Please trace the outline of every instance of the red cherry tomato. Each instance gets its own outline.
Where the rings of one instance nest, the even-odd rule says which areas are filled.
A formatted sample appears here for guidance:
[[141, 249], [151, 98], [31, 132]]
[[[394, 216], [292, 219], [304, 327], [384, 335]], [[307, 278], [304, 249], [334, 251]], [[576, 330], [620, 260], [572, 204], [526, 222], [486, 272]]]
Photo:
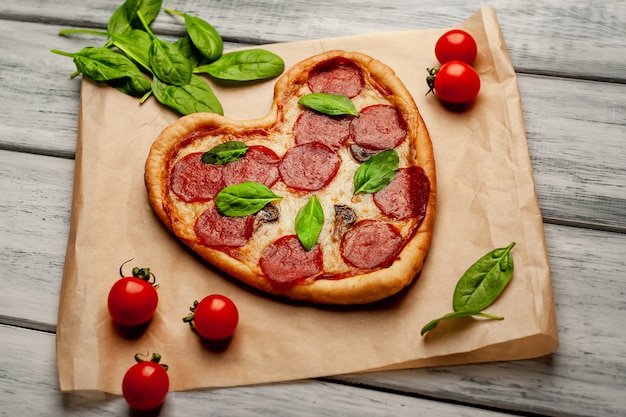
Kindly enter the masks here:
[[463, 104], [468, 103], [476, 97], [480, 89], [480, 78], [474, 69], [469, 65], [460, 61], [451, 61], [442, 65], [440, 69], [429, 69], [430, 76], [426, 79], [431, 88], [442, 101], [453, 104]]
[[239, 317], [238, 310], [234, 302], [225, 296], [217, 294], [213, 294], [206, 297], [196, 304], [191, 308], [192, 314], [183, 320], [190, 322], [193, 320], [192, 325], [201, 336], [207, 339], [215, 341], [223, 340], [229, 338], [234, 332], [237, 326]]
[[128, 369], [124, 376], [122, 383], [122, 392], [125, 399], [131, 408], [142, 411], [151, 410], [156, 408], [162, 404], [169, 390], [169, 377], [167, 373], [167, 366], [159, 364], [160, 355], [154, 353], [150, 361], [141, 361], [136, 355], [136, 360], [140, 361]]
[[[158, 301], [158, 295], [155, 287], [151, 281], [153, 277], [148, 268], [133, 268], [133, 277], [124, 277], [115, 282], [110, 290], [108, 297], [108, 310], [114, 322], [120, 325], [129, 327], [142, 325], [151, 319], [157, 307]], [[120, 275], [123, 275], [120, 266]]]
[[453, 29], [443, 34], [438, 40], [435, 46], [435, 54], [439, 62], [443, 64], [450, 61], [457, 60], [464, 62], [471, 65], [474, 61], [477, 55], [477, 45], [475, 39], [468, 33], [459, 29]]

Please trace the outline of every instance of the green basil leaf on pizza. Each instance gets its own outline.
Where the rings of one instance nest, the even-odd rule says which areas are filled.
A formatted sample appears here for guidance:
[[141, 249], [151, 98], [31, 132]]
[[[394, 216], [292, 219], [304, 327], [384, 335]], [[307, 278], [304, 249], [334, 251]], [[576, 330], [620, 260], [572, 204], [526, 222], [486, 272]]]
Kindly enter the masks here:
[[399, 155], [395, 150], [391, 149], [376, 154], [364, 162], [356, 171], [354, 175], [354, 193], [355, 195], [361, 192], [368, 193], [374, 193], [379, 191], [386, 187], [394, 178], [399, 166]]
[[324, 214], [323, 209], [319, 201], [314, 194], [303, 207], [298, 212], [295, 219], [295, 225], [296, 233], [299, 239], [306, 251], [310, 251], [316, 244], [324, 222]]
[[269, 203], [283, 198], [274, 193], [270, 188], [257, 182], [246, 182], [229, 186], [221, 190], [217, 195], [215, 199], [215, 203], [219, 213], [226, 216], [233, 217], [241, 217], [256, 213], [264, 208]]

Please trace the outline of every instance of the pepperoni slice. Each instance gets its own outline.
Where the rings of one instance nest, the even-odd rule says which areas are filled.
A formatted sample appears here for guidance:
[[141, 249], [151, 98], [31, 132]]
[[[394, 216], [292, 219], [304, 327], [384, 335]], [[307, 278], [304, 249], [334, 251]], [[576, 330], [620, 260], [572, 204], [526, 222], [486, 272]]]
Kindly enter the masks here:
[[357, 144], [366, 148], [381, 150], [392, 149], [398, 146], [407, 137], [407, 126], [405, 121], [401, 114], [392, 106], [381, 104], [377, 104], [362, 109], [358, 118], [351, 119], [351, 134]]
[[337, 57], [320, 63], [309, 72], [308, 85], [310, 90], [315, 93], [326, 93], [343, 95], [352, 98], [356, 96], [362, 91], [364, 83], [363, 75], [359, 66], [354, 62], [348, 59], [341, 57]]
[[206, 201], [215, 197], [220, 190], [224, 188], [223, 175], [223, 166], [218, 165], [206, 164], [201, 161], [202, 152], [197, 152], [185, 156], [176, 163], [172, 169], [169, 177], [171, 190], [181, 199], [186, 202]]
[[312, 142], [293, 147], [284, 155], [279, 167], [279, 171], [282, 179], [285, 184], [293, 189], [309, 191], [314, 191], [319, 190], [328, 185], [335, 176], [341, 163], [340, 157], [326, 145], [316, 142]]
[[350, 117], [333, 117], [311, 111], [306, 111], [299, 116], [294, 125], [293, 132], [296, 144], [301, 144], [313, 142], [319, 142], [326, 145], [335, 151], [339, 150], [349, 137], [350, 133]]
[[423, 218], [425, 214], [430, 192], [430, 183], [422, 168], [414, 166], [407, 168], [399, 169], [396, 175], [391, 182], [383, 190], [374, 193], [373, 198], [374, 202], [384, 215], [393, 219], [402, 220], [414, 217]]
[[402, 238], [397, 228], [390, 224], [382, 221], [369, 219], [358, 222], [349, 230], [343, 236], [340, 247], [341, 254], [344, 260], [349, 264], [357, 268], [371, 269], [388, 267], [392, 263], [402, 247], [403, 243]]
[[222, 246], [237, 247], [244, 246], [252, 236], [254, 223], [254, 216], [236, 217], [229, 217], [220, 214], [215, 205], [211, 205], [197, 220], [194, 227], [196, 234], [200, 239], [202, 243], [208, 246]]
[[247, 151], [244, 157], [236, 161], [224, 165], [224, 178], [225, 186], [241, 183], [247, 181], [251, 181], [258, 182], [270, 187], [279, 179], [278, 166], [280, 159], [273, 150], [263, 146], [250, 146]]
[[295, 284], [296, 281], [310, 277], [319, 273], [323, 267], [323, 261], [322, 252], [318, 245], [314, 246], [312, 250], [307, 252], [302, 245], [296, 235], [288, 235], [280, 238], [265, 249], [260, 258], [260, 267], [265, 274], [274, 284], [283, 285]]

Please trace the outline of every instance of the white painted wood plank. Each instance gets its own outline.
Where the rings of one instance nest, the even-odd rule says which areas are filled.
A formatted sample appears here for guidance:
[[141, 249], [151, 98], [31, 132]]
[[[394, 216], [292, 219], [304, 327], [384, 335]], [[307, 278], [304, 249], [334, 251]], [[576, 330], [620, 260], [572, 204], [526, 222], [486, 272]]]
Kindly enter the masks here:
[[626, 415], [626, 398], [623, 391], [626, 386], [626, 331], [623, 326], [626, 308], [626, 262], [623, 251], [626, 246], [626, 235], [559, 226], [546, 226], [546, 237], [550, 259], [560, 340], [560, 349], [550, 356], [533, 360], [416, 370], [397, 371], [336, 378], [331, 379], [449, 400], [488, 405], [544, 415], [565, 416], [609, 416]]
[[1, 240], [0, 274], [3, 289], [0, 293], [0, 315], [4, 322], [42, 322], [33, 327], [55, 329], [66, 247], [69, 233], [70, 208], [71, 204], [74, 160], [0, 151], [0, 232]]
[[[489, 5], [496, 9], [515, 66], [525, 72], [564, 74], [595, 78], [625, 80], [623, 69], [626, 59], [623, 50], [626, 37], [626, 0], [580, 2], [545, 0], [514, 2], [507, 0], [494, 0], [487, 2], [480, 0], [430, 0], [418, 2], [407, 0], [388, 2], [353, 0], [338, 1], [328, 0], [312, 2], [305, 0], [280, 1], [274, 0], [251, 0], [212, 3], [171, 0], [166, 5], [201, 17], [211, 22], [225, 38], [250, 43], [268, 43], [398, 30], [441, 28], [457, 25], [483, 5]], [[57, 24], [95, 26], [103, 27], [121, 0], [70, 0], [62, 2], [43, 2], [39, 0], [4, 0], [0, 6], [0, 17], [19, 20], [42, 21]], [[181, 30], [178, 21], [163, 13], [154, 25], [156, 30], [169, 32]]]
[[519, 76], [518, 80], [524, 112], [529, 148], [542, 215], [549, 221], [558, 223], [593, 224], [626, 231], [626, 117], [626, 85], [558, 79], [534, 76]]
[[[189, 392], [170, 392], [158, 414], [163, 417], [191, 415], [264, 416], [321, 416], [417, 416], [440, 417], [452, 415], [470, 417], [503, 417], [509, 414], [450, 404], [321, 381], [309, 380], [267, 385]], [[122, 397], [93, 392], [86, 392], [62, 394], [59, 390], [57, 378], [54, 338], [53, 334], [0, 325], [0, 391], [3, 395], [0, 404], [0, 415], [25, 417], [44, 416], [79, 416], [84, 417], [113, 415], [120, 416], [129, 414], [129, 409]], [[143, 415], [158, 415], [155, 413], [144, 413]], [[111, 360], [123, 360], [123, 358], [111, 358]]]

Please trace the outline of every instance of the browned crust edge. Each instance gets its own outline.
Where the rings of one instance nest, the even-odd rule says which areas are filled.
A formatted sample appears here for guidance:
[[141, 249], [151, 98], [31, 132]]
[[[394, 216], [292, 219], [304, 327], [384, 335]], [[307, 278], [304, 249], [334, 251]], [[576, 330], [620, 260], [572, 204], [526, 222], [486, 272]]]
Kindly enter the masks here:
[[282, 99], [291, 93], [299, 78], [307, 75], [310, 68], [319, 63], [334, 57], [345, 57], [358, 63], [375, 77], [384, 80], [385, 87], [392, 93], [395, 104], [404, 114], [410, 135], [417, 152], [416, 159], [430, 181], [430, 193], [425, 217], [415, 235], [405, 246], [391, 267], [339, 280], [319, 279], [308, 285], [298, 285], [290, 287], [275, 287], [243, 263], [218, 250], [208, 248], [192, 240], [181, 238], [184, 243], [206, 260], [230, 275], [260, 290], [292, 299], [324, 304], [365, 304], [383, 299], [397, 293], [410, 284], [421, 271], [430, 246], [434, 224], [437, 192], [434, 155], [428, 131], [409, 91], [391, 68], [379, 61], [362, 53], [335, 50], [322, 53], [306, 59], [295, 65], [279, 78], [274, 88], [274, 99], [269, 112], [262, 118], [244, 121], [235, 120], [212, 113], [197, 113], [182, 117], [163, 131], [152, 145], [145, 167], [145, 182], [151, 206], [161, 221], [173, 232], [172, 222], [163, 196], [167, 195], [167, 163], [170, 155], [178, 150], [181, 139], [198, 130], [230, 125], [235, 130], [250, 128], [271, 127], [277, 120], [278, 106]]

